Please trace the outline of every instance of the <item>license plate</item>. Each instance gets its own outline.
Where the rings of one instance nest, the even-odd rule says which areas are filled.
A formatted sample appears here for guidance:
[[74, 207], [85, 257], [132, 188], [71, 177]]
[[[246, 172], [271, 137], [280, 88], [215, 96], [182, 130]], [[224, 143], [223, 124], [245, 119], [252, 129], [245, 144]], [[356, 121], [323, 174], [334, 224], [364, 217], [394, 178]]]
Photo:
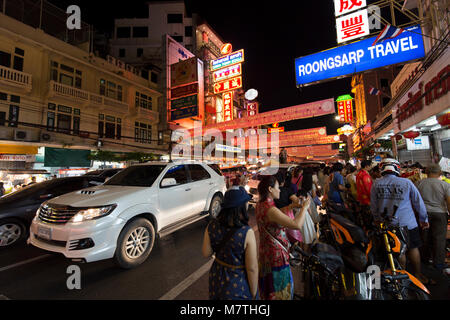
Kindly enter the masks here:
[[51, 240], [52, 233], [52, 229], [50, 228], [39, 226], [38, 227], [38, 236], [44, 239]]

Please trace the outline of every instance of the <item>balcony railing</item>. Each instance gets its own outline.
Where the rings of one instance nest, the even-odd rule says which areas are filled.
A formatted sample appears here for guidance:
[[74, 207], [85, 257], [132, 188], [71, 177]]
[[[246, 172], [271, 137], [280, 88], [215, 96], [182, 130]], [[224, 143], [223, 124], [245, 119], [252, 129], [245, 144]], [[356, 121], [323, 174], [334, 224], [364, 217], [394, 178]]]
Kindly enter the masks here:
[[21, 87], [27, 90], [27, 91], [31, 91], [32, 87], [32, 75], [30, 74], [2, 66], [0, 66], [0, 81], [4, 81], [15, 86]]
[[50, 96], [58, 96], [66, 98], [80, 102], [86, 105], [90, 104], [99, 106], [100, 110], [104, 110], [118, 112], [124, 114], [128, 113], [128, 104], [120, 101], [86, 91], [52, 81], [50, 81]]

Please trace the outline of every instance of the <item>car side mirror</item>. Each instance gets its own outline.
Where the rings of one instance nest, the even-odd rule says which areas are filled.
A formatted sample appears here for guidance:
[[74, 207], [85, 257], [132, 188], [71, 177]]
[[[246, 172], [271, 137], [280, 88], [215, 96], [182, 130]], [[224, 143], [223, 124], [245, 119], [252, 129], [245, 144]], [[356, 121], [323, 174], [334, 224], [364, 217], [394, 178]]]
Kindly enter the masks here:
[[48, 199], [54, 196], [52, 195], [54, 194], [43, 194], [39, 196], [38, 199]]
[[164, 179], [163, 179], [161, 183], [161, 187], [168, 187], [173, 186], [177, 184], [176, 180], [173, 178], [166, 178]]

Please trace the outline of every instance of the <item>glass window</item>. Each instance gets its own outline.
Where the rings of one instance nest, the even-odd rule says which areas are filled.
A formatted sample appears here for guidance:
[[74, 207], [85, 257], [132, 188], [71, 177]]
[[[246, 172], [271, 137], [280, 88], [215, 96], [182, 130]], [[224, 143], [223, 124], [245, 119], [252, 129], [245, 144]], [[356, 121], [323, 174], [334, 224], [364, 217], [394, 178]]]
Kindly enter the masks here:
[[188, 37], [192, 37], [193, 31], [193, 30], [192, 26], [185, 26], [185, 36]]
[[19, 114], [19, 106], [11, 105], [10, 104], [9, 115], [9, 119], [8, 117], [10, 127], [16, 127], [18, 126]]
[[71, 120], [72, 120], [70, 115], [62, 114], [58, 114], [57, 117], [57, 131], [59, 132], [66, 133], [70, 133], [71, 127]]
[[13, 102], [20, 103], [20, 96], [12, 95], [10, 97], [10, 101]]
[[116, 139], [119, 140], [121, 139], [121, 124], [118, 123], [116, 126], [117, 132]]
[[75, 87], [79, 89], [81, 89], [81, 87], [82, 79], [78, 77], [76, 77], [75, 80]]
[[185, 165], [179, 165], [171, 168], [168, 171], [165, 175], [163, 179], [170, 178], [171, 178], [175, 179], [176, 183], [176, 185], [179, 185], [184, 184], [188, 182], [187, 171], [186, 173]]
[[151, 187], [155, 181], [161, 173], [165, 167], [165, 165], [153, 165], [149, 166], [132, 166], [122, 170], [115, 175], [103, 185], [113, 185], [128, 186], [147, 187]]
[[6, 120], [6, 112], [0, 112], [0, 126], [5, 126]]
[[100, 79], [100, 95], [106, 95], [106, 87], [105, 83], [106, 83], [104, 79]]
[[183, 41], [183, 36], [171, 35], [172, 38], [176, 41], [180, 43], [184, 42]]
[[129, 27], [118, 27], [116, 30], [116, 37], [119, 38], [130, 38], [131, 36], [131, 28]]
[[48, 103], [48, 109], [51, 110], [56, 110], [56, 104], [52, 103]]
[[198, 181], [205, 180], [211, 178], [210, 174], [200, 165], [188, 165], [188, 166], [190, 173], [192, 182], [193, 181]]
[[71, 67], [63, 64], [61, 64], [60, 67], [60, 69], [71, 73], [74, 73], [74, 68]]
[[20, 71], [23, 71], [23, 67], [24, 61], [23, 57], [15, 56], [14, 55], [13, 65], [13, 69]]
[[80, 124], [80, 117], [74, 117], [73, 120], [73, 133], [75, 134], [79, 134]]
[[0, 51], [0, 65], [5, 67], [10, 68], [11, 64], [11, 54], [3, 51]]
[[98, 132], [99, 138], [103, 138], [104, 134], [104, 123], [103, 121], [99, 121], [98, 126]]
[[125, 57], [126, 53], [125, 49], [124, 48], [120, 48], [119, 51], [119, 57]]
[[148, 27], [146, 26], [142, 26], [144, 27], [133, 27], [133, 38], [144, 38], [148, 37]]
[[141, 57], [143, 54], [143, 48], [137, 48], [137, 57]]
[[167, 17], [167, 23], [183, 23], [183, 15], [181, 14], [168, 14]]
[[154, 73], [155, 72], [151, 72], [151, 82], [156, 83], [158, 82], [158, 74]]
[[55, 113], [53, 112], [48, 112], [47, 115], [47, 130], [49, 131], [53, 131], [55, 126]]
[[214, 170], [215, 172], [221, 176], [223, 176], [222, 171], [221, 173], [220, 167], [216, 164], [209, 164], [208, 166]]
[[60, 76], [60, 81], [58, 81], [62, 84], [70, 86], [73, 86], [73, 77], [71, 77], [61, 73]]
[[15, 50], [15, 54], [22, 56], [24, 56], [24, 50], [16, 47]]
[[107, 138], [114, 139], [115, 137], [115, 123], [106, 122], [105, 125], [105, 137]]
[[55, 81], [56, 83], [58, 80], [58, 71], [56, 69], [52, 69], [51, 72], [51, 80]]
[[2, 92], [0, 92], [0, 100], [2, 100], [6, 101], [7, 99], [7, 94]]

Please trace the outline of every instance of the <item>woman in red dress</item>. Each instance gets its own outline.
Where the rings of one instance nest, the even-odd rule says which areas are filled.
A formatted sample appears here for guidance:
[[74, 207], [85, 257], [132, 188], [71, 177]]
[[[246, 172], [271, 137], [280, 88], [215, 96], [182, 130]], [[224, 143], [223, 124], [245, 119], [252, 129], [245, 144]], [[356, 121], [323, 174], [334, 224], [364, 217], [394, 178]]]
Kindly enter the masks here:
[[258, 226], [260, 240], [259, 251], [259, 286], [261, 299], [266, 300], [291, 300], [293, 297], [293, 280], [289, 262], [289, 242], [286, 235], [286, 228], [295, 229], [300, 229], [304, 222], [307, 211], [310, 205], [310, 199], [306, 200], [301, 206], [300, 212], [293, 220], [287, 216], [275, 206], [274, 199], [280, 198], [280, 191], [278, 182], [274, 176], [265, 176], [258, 185], [259, 201], [256, 206], [256, 218]]

